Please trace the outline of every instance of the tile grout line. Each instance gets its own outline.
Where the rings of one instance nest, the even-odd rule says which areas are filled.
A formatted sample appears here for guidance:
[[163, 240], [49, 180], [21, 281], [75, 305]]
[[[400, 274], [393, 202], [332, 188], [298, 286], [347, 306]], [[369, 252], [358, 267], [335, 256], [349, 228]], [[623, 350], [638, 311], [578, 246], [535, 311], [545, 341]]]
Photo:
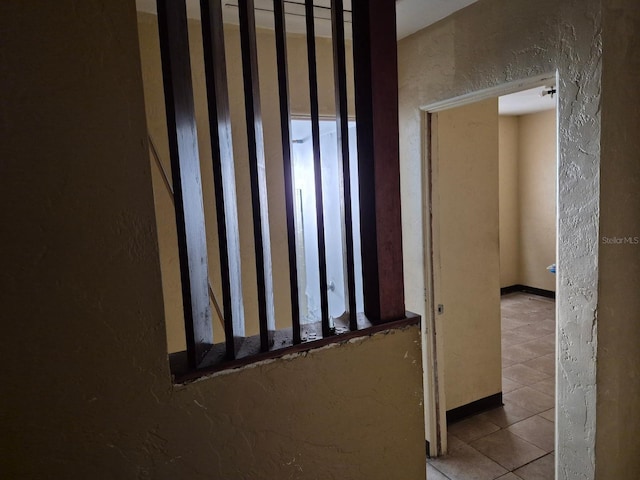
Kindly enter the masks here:
[[[537, 410], [546, 403], [545, 397], [555, 397], [555, 390], [552, 396], [548, 394], [550, 387], [544, 388], [542, 382], [549, 382], [556, 375], [548, 375], [541, 366], [546, 364], [547, 360], [538, 360], [549, 355], [549, 337], [553, 335], [553, 331], [549, 331], [551, 319], [546, 318], [549, 312], [545, 311], [554, 306], [554, 301], [545, 299], [542, 305], [524, 304], [540, 300], [524, 294], [522, 299], [510, 298], [508, 315], [512, 320], [509, 325], [514, 328], [503, 329], [501, 333], [501, 346], [503, 351], [511, 347], [520, 346], [524, 351], [513, 350], [509, 351], [515, 358], [503, 357], [503, 364], [501, 370], [502, 378], [520, 386], [508, 391], [506, 395], [528, 387], [534, 393], [544, 395], [532, 404], [526, 403]], [[490, 474], [493, 480], [498, 480], [504, 476], [511, 474], [518, 479], [523, 478], [513, 472], [550, 455], [555, 455], [555, 448], [549, 451], [533, 443], [522, 435], [527, 433], [526, 428], [532, 428], [533, 436], [527, 435], [531, 438], [538, 439], [540, 431], [536, 427], [541, 423], [521, 427], [521, 434], [509, 430], [514, 426], [537, 417], [544, 422], [555, 423], [541, 415], [553, 409], [552, 407], [539, 412], [521, 406], [515, 403], [511, 403], [516, 411], [509, 413], [504, 422], [504, 427], [487, 418], [479, 418], [482, 423], [474, 425], [470, 424], [467, 436], [472, 439], [466, 441], [452, 433], [448, 433], [463, 445], [480, 458], [492, 463], [507, 471], [496, 476], [496, 471]], [[519, 444], [526, 450], [520, 461], [511, 463], [515, 466], [511, 468], [504, 465], [497, 460], [479, 450], [472, 444], [503, 431], [525, 443]], [[466, 480], [457, 474], [452, 477], [430, 462], [434, 459], [428, 459], [429, 466], [448, 480]], [[522, 374], [526, 379], [528, 373], [529, 379], [524, 382], [522, 378], [516, 379], [512, 378], [517, 369], [510, 371], [511, 377], [504, 375], [504, 371], [519, 366]], [[477, 437], [473, 437], [474, 427], [476, 431], [488, 428], [493, 431], [484, 433]], [[507, 459], [507, 451], [502, 453], [497, 453], [497, 458]], [[536, 361], [539, 368], [535, 368], [526, 363]], [[488, 441], [489, 453], [496, 453], [492, 449], [490, 441]], [[528, 460], [521, 465], [514, 465], [524, 459]], [[509, 362], [513, 360], [516, 363], [504, 363], [505, 358]], [[526, 308], [524, 312], [518, 312], [519, 308]], [[517, 417], [527, 413], [531, 414], [521, 418]], [[451, 450], [448, 456], [454, 454], [456, 450]], [[502, 311], [502, 319], [504, 324], [505, 316]], [[531, 455], [536, 455], [531, 459], [526, 459]], [[485, 414], [480, 414], [473, 418], [477, 418]], [[555, 346], [555, 338], [551, 338]]]

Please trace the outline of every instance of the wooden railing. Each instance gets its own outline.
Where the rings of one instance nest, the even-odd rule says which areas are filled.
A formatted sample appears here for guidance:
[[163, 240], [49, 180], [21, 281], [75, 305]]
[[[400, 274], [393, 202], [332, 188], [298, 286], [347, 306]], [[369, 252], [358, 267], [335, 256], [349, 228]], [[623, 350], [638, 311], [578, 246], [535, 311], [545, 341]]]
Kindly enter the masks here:
[[[404, 318], [398, 139], [397, 68], [394, 0], [352, 1], [353, 44], [358, 155], [358, 175], [361, 229], [358, 236], [353, 232], [349, 150], [344, 12], [342, 0], [331, 0], [331, 14], [338, 150], [341, 173], [340, 179], [344, 214], [343, 243], [346, 272], [348, 322], [345, 329], [354, 332], [366, 325], [376, 325]], [[187, 348], [186, 357], [189, 370], [209, 368], [212, 364], [214, 342], [209, 295], [206, 236], [196, 133], [185, 0], [158, 0], [158, 16], [172, 176], [175, 205]], [[231, 125], [226, 72], [221, 0], [201, 0], [200, 4], [218, 230], [225, 339], [223, 357], [227, 362], [252, 353], [243, 347], [245, 335], [240, 264], [240, 248]], [[260, 331], [258, 356], [274, 350], [275, 327], [271, 251], [266, 197], [267, 190], [257, 58], [254, 0], [240, 0], [238, 4], [246, 122], [257, 280], [258, 316]], [[289, 342], [278, 342], [278, 346], [302, 344], [297, 264], [290, 105], [287, 69], [287, 36], [284, 0], [273, 0], [280, 120], [284, 171], [285, 201], [292, 317]], [[320, 333], [324, 340], [337, 334], [330, 322], [327, 292], [327, 254], [325, 242], [320, 141], [314, 5], [312, 0], [299, 0], [304, 3], [309, 81], [310, 112], [314, 163], [321, 314]], [[354, 242], [357, 237], [361, 241], [364, 305], [364, 317], [356, 311]]]

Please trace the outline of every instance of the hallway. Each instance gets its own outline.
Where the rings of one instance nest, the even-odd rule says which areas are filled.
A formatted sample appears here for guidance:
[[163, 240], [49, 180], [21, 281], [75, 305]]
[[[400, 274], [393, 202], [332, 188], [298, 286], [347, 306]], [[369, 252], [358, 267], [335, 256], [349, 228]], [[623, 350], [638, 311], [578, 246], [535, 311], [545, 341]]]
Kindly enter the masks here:
[[501, 297], [502, 335], [502, 381], [504, 406], [449, 425], [448, 432], [449, 453], [446, 457], [428, 460], [428, 480], [549, 480], [554, 478], [554, 413], [555, 391], [555, 302], [551, 299], [524, 293], [512, 293]]

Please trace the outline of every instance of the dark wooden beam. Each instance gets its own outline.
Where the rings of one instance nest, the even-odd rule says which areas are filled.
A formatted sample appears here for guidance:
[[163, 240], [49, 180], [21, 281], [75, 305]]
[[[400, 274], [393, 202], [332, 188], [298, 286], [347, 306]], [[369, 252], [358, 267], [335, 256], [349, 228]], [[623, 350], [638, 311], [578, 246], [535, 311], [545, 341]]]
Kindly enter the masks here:
[[305, 0], [305, 11], [308, 67], [312, 137], [314, 164], [316, 211], [317, 234], [319, 265], [320, 301], [321, 311], [322, 333], [324, 338], [332, 334], [329, 318], [326, 253], [324, 226], [324, 215], [322, 181], [322, 170], [320, 146], [318, 89], [315, 34], [314, 13], [313, 0]]
[[395, 0], [380, 0], [372, 3], [367, 0], [353, 0], [352, 5], [355, 92], [357, 127], [362, 254], [363, 266], [363, 291], [366, 316], [373, 322], [382, 322], [401, 318], [405, 315], [402, 253], [399, 156], [397, 50], [395, 12]]
[[159, 32], [166, 108], [169, 146], [174, 194], [185, 324], [185, 331], [189, 366], [196, 369], [214, 341], [208, 289], [208, 268], [206, 235], [194, 106], [189, 55], [186, 8], [184, 0], [157, 0]]
[[287, 224], [289, 270], [289, 276], [291, 292], [291, 304], [293, 344], [301, 343], [299, 296], [295, 230], [295, 213], [294, 200], [295, 196], [293, 180], [293, 167], [291, 157], [291, 119], [289, 97], [288, 70], [286, 36], [286, 28], [284, 8], [284, 0], [274, 0], [274, 14], [279, 96], [281, 128], [281, 140], [282, 144], [285, 190], [285, 205]]
[[236, 356], [238, 343], [235, 337], [244, 337], [244, 310], [242, 293], [240, 248], [231, 122], [228, 93], [221, 0], [201, 0], [201, 18], [209, 118], [209, 127], [212, 150], [213, 175], [215, 192], [219, 251], [220, 256], [225, 336], [228, 358], [233, 360]]
[[357, 329], [356, 293], [355, 288], [354, 248], [351, 181], [348, 124], [347, 87], [346, 61], [345, 44], [344, 21], [343, 0], [331, 0], [331, 7], [334, 75], [338, 149], [338, 160], [342, 171], [341, 186], [344, 226], [342, 239], [345, 253], [347, 308], [349, 315], [349, 325], [351, 330]]
[[259, 86], [254, 5], [253, 0], [239, 1], [240, 36], [241, 42], [247, 135], [254, 231], [259, 319], [262, 351], [268, 351], [272, 345], [275, 328], [273, 294], [272, 267], [268, 215], [266, 178], [263, 135]]

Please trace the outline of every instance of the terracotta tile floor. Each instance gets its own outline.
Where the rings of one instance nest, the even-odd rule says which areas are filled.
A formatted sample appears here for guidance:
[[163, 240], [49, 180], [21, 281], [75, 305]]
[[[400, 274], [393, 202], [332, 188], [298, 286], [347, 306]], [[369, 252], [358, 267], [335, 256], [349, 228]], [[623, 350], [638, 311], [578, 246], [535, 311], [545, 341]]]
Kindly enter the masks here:
[[503, 407], [451, 424], [448, 429], [449, 455], [427, 461], [427, 480], [552, 480], [554, 476], [554, 440], [555, 356], [555, 301], [521, 292], [502, 296], [501, 303], [502, 316], [503, 386]]

